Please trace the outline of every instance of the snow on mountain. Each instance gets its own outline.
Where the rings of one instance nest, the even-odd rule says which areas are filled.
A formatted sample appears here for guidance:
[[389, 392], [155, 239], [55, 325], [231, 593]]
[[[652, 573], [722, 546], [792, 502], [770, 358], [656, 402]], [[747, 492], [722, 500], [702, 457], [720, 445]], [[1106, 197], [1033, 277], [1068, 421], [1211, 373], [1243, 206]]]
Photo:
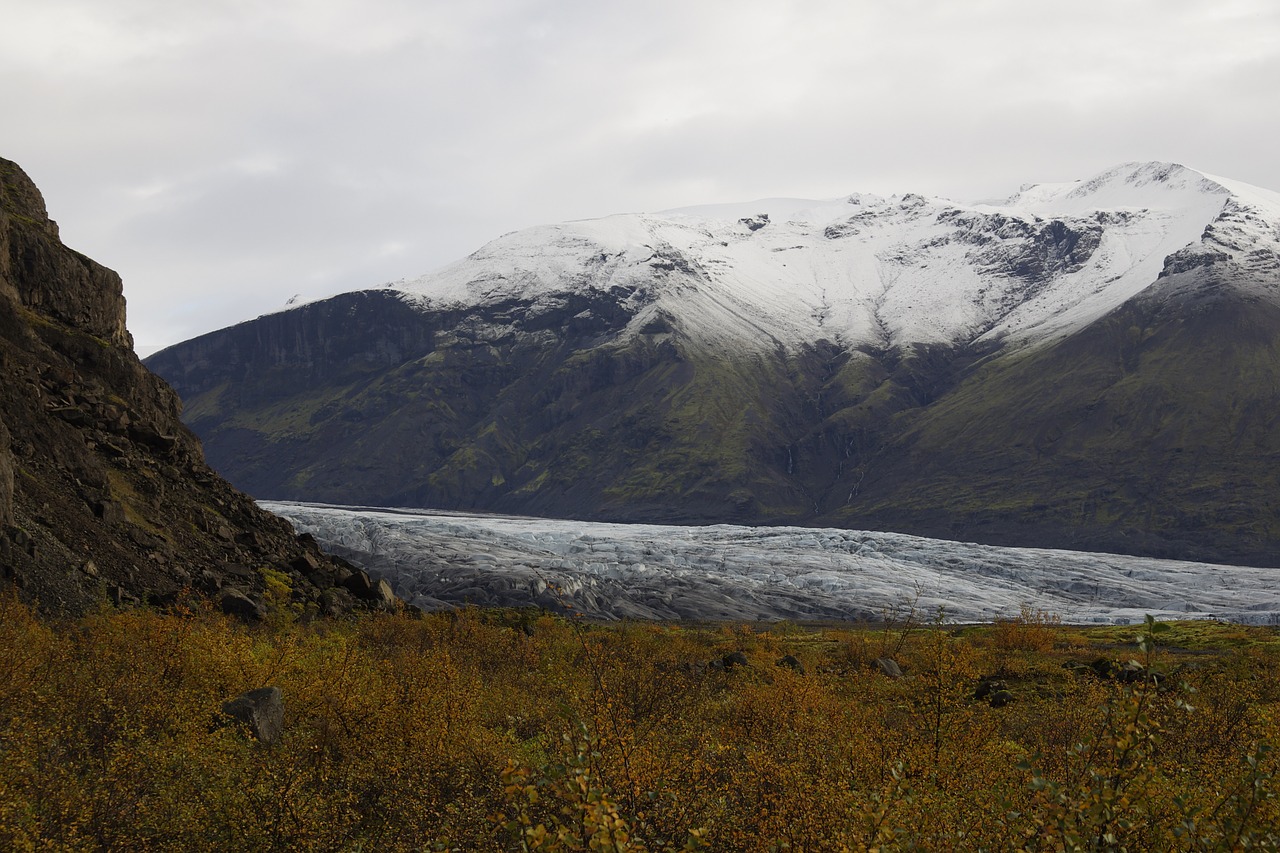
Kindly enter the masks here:
[[609, 524], [395, 509], [359, 509], [290, 503], [263, 503], [265, 508], [286, 518], [329, 548], [358, 560], [389, 579], [399, 595], [426, 608], [475, 604], [560, 607], [571, 602], [576, 611], [595, 618], [876, 619], [911, 605], [926, 620], [942, 609], [948, 621], [975, 622], [1016, 616], [1024, 604], [1056, 614], [1069, 623], [1139, 623], [1147, 613], [1163, 618], [1214, 618], [1273, 625], [1280, 617], [1273, 570], [1056, 550], [992, 547], [898, 534], [821, 528]]
[[1169, 163], [1127, 163], [1080, 182], [1029, 186], [1003, 201], [965, 205], [911, 194], [888, 197], [857, 195], [826, 201], [780, 199], [616, 216], [525, 229], [494, 240], [465, 259], [414, 281], [390, 286], [429, 309], [522, 302], [532, 314], [559, 305], [564, 294], [586, 291], [609, 293], [635, 312], [628, 334], [639, 334], [661, 315], [696, 345], [719, 348], [794, 349], [823, 338], [852, 348], [1001, 339], [1014, 343], [1042, 341], [1079, 329], [1153, 284], [1174, 254], [1255, 254], [1255, 263], [1274, 263], [1280, 243], [1280, 195]]

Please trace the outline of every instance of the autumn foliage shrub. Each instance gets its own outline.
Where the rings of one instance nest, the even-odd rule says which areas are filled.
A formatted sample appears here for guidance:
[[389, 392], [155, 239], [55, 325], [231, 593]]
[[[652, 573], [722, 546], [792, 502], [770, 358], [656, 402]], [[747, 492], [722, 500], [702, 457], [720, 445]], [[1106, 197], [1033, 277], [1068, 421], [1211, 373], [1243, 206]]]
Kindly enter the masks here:
[[991, 639], [993, 645], [1001, 651], [1047, 652], [1053, 647], [1060, 633], [1060, 618], [1055, 614], [1023, 604], [1017, 617], [999, 619], [994, 623]]
[[[1273, 794], [1276, 650], [1265, 629], [1241, 629], [1249, 644], [1189, 656], [1160, 649], [1157, 623], [1134, 629], [1122, 647], [1110, 633], [1092, 649], [1066, 649], [1053, 622], [959, 631], [938, 620], [888, 634], [881, 629], [624, 624], [598, 625], [530, 612], [464, 610], [419, 618], [391, 615], [304, 625], [285, 617], [251, 629], [197, 606], [183, 612], [110, 611], [78, 620], [46, 621], [9, 597], [0, 608], [0, 849], [29, 850], [791, 850], [1276, 850], [1280, 812]], [[285, 735], [269, 749], [220, 712], [226, 700], [265, 684], [281, 688], [286, 708]], [[891, 678], [850, 658], [883, 649], [888, 635], [906, 677]], [[1012, 653], [1022, 662], [1001, 676], [1012, 700], [996, 707], [975, 689], [1008, 662]], [[785, 654], [805, 662], [805, 674], [778, 663]], [[1090, 659], [1110, 655], [1109, 667], [1090, 667]]]

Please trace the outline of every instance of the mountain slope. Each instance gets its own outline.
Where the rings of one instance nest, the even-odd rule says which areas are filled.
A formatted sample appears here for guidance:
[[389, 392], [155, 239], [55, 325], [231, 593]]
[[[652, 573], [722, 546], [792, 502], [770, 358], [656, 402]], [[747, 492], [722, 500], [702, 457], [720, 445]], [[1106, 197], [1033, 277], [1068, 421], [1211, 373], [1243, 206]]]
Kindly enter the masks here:
[[1165, 555], [1268, 562], [1280, 557], [1275, 510], [1267, 499], [1279, 477], [1272, 452], [1280, 294], [1280, 196], [1171, 164], [1126, 164], [1075, 184], [1028, 187], [1001, 202], [964, 205], [915, 197], [852, 196], [833, 202], [774, 201], [609, 218], [518, 231], [425, 278], [302, 306], [177, 345], [148, 361], [187, 400], [186, 421], [204, 437], [212, 464], [260, 498], [465, 508], [616, 520], [772, 522], [867, 526], [1012, 544], [1056, 544]]
[[37, 188], [16, 164], [0, 158], [0, 365], [5, 379], [0, 385], [0, 578], [46, 610], [69, 613], [93, 609], [104, 603], [172, 602], [187, 589], [218, 597], [229, 610], [252, 619], [262, 606], [268, 568], [290, 584], [298, 609], [341, 611], [356, 604], [347, 590], [330, 590], [346, 569], [319, 553], [313, 540], [299, 540], [286, 522], [265, 512], [214, 473], [204, 462], [199, 442], [179, 421], [177, 395], [138, 361], [126, 326], [121, 281], [115, 273], [64, 246]]

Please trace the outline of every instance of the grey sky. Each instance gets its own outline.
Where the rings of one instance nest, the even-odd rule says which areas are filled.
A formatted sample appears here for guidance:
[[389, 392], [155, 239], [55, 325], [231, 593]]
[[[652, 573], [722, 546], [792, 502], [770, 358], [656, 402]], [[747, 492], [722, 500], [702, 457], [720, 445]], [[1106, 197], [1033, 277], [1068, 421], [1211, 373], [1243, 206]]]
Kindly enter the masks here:
[[852, 192], [918, 192], [963, 200], [1009, 194], [1023, 182], [1071, 180], [1126, 160], [1168, 160], [1279, 190], [1280, 3], [1269, 0], [964, 0], [731, 0], [554, 0], [0, 0], [0, 155], [18, 161], [40, 185], [67, 243], [122, 273], [139, 349], [177, 341], [275, 309], [293, 294], [322, 295], [419, 275], [464, 255], [503, 232], [544, 222], [770, 196], [834, 197]]

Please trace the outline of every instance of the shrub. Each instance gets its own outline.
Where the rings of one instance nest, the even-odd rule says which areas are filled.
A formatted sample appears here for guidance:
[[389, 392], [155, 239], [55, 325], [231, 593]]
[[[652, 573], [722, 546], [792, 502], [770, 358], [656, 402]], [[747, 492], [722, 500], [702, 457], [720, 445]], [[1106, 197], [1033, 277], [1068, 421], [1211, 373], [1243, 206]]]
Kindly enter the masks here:
[[[774, 663], [788, 652], [828, 661], [882, 646], [884, 627], [759, 635], [750, 628], [589, 624], [553, 617], [468, 610], [416, 619], [392, 614], [302, 625], [290, 619], [249, 629], [203, 607], [179, 612], [107, 611], [74, 621], [42, 621], [9, 595], [0, 608], [0, 849], [630, 850], [879, 850], [1276, 849], [1280, 812], [1274, 792], [1277, 702], [1267, 680], [1278, 668], [1269, 632], [1253, 646], [1210, 651], [1214, 628], [1204, 626], [1200, 652], [1174, 664], [1151, 643], [1168, 630], [1151, 621], [1143, 628], [1136, 676], [1124, 683], [1071, 663], [1058, 643], [1022, 643], [1013, 703], [996, 709], [973, 695], [978, 676], [990, 673], [993, 630], [958, 633], [939, 622], [890, 635], [910, 676], [896, 680], [866, 668], [817, 666], [805, 676]], [[265, 684], [280, 687], [286, 702], [285, 736], [265, 749], [220, 717], [225, 700]], [[746, 646], [748, 664], [726, 669], [706, 665]], [[1075, 630], [1114, 649], [1115, 630]], [[1036, 631], [1057, 632], [1052, 622], [1031, 623]]]

